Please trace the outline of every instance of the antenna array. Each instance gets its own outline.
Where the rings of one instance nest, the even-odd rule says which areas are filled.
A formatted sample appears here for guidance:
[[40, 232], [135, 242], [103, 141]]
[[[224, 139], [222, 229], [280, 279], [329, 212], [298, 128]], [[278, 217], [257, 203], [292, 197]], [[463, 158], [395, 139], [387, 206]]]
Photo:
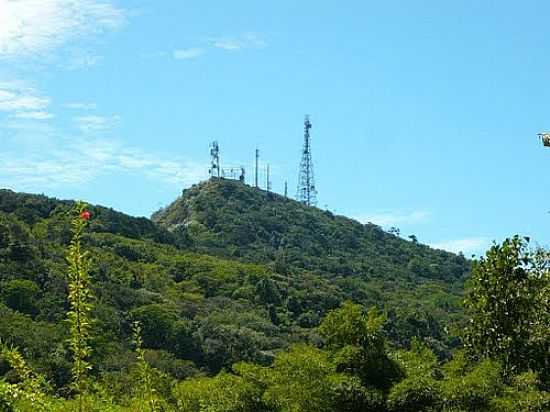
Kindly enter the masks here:
[[[313, 127], [307, 114], [304, 123], [304, 143], [300, 165], [298, 184], [296, 196], [297, 200], [308, 206], [317, 206], [317, 192], [315, 184], [313, 163], [311, 149], [311, 142], [310, 129]], [[240, 181], [245, 184], [245, 171], [244, 167], [220, 167], [220, 149], [217, 141], [213, 141], [210, 146], [210, 155], [211, 159], [209, 171], [210, 178], [227, 178]], [[254, 187], [260, 188], [260, 163], [259, 165], [260, 151], [256, 147], [255, 156]], [[272, 186], [270, 166], [268, 163], [265, 169], [265, 189], [268, 193], [272, 191]], [[288, 182], [285, 180], [284, 191], [285, 199], [288, 195]]]

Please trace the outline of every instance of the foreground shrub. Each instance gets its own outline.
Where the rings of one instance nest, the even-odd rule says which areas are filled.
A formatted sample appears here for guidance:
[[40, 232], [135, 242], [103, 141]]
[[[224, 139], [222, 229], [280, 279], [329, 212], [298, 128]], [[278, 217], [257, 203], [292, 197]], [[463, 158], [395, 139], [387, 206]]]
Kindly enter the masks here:
[[478, 364], [473, 364], [471, 360], [467, 358], [464, 352], [458, 352], [454, 359], [444, 366], [445, 377], [441, 384], [443, 403], [446, 409], [452, 411], [456, 410], [477, 411], [483, 411], [490, 410], [489, 406], [491, 399], [497, 395], [502, 387], [502, 369], [499, 363], [493, 360], [485, 360]]
[[212, 379], [207, 377], [191, 379], [181, 382], [174, 388], [173, 395], [176, 400], [177, 406], [177, 410], [183, 412], [260, 412], [263, 410], [261, 405], [259, 388], [241, 377], [222, 372]]
[[505, 387], [502, 394], [491, 401], [491, 406], [495, 411], [504, 412], [542, 412], [550, 410], [550, 393], [540, 390], [539, 386], [540, 384], [537, 373], [530, 371], [514, 377], [510, 386]]
[[388, 398], [388, 407], [391, 411], [402, 412], [428, 411], [433, 409], [441, 403], [441, 394], [440, 383], [435, 379], [434, 374], [437, 363], [436, 357], [431, 350], [417, 341], [413, 339], [411, 350], [398, 352], [395, 356], [398, 362], [406, 373], [406, 378], [391, 388]]

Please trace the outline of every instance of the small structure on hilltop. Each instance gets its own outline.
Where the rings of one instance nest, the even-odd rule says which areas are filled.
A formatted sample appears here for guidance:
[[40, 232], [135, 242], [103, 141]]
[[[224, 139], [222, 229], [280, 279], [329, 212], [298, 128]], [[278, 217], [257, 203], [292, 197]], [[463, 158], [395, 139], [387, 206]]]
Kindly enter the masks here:
[[219, 145], [217, 141], [213, 141], [210, 146], [211, 166], [210, 164], [209, 172], [210, 178], [223, 178], [235, 180], [239, 180], [240, 182], [245, 183], [246, 171], [243, 166], [236, 166], [222, 167], [220, 164], [220, 152]]
[[543, 133], [538, 133], [538, 135], [542, 142], [545, 147], [550, 147], [550, 133], [546, 132], [541, 132]]
[[234, 180], [238, 180], [244, 183], [245, 182], [245, 178], [246, 172], [244, 167], [240, 166], [236, 167], [236, 166], [232, 167], [223, 167], [221, 170], [221, 177]]

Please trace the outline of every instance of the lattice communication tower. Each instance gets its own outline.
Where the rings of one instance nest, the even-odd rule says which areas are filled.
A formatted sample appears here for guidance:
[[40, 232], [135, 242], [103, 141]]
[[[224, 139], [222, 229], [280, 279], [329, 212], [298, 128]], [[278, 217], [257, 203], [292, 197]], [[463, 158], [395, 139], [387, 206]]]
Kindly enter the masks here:
[[219, 146], [217, 141], [213, 141], [215, 142], [212, 142], [210, 147], [211, 165], [209, 169], [209, 173], [211, 178], [215, 177], [220, 178], [221, 172], [220, 165]]
[[300, 166], [297, 193], [297, 200], [308, 206], [316, 206], [317, 202], [317, 192], [315, 184], [313, 163], [311, 149], [311, 144], [310, 129], [313, 127], [307, 114], [304, 123], [304, 144]]

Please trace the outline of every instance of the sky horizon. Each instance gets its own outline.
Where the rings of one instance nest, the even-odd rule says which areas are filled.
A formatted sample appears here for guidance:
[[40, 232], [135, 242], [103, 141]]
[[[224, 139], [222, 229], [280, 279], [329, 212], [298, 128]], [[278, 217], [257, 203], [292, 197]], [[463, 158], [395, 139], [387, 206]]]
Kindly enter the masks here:
[[493, 243], [515, 234], [530, 236], [537, 245], [550, 246], [549, 184], [544, 178], [550, 166], [550, 148], [544, 149], [536, 134], [550, 128], [549, 34], [545, 27], [550, 4], [541, 1], [459, 2], [351, 1], [345, 7], [323, 2], [281, 0], [275, 3], [238, 1], [224, 7], [206, 1], [160, 2], [145, 0], [0, 0], [0, 187], [62, 198], [81, 199], [137, 216], [147, 216], [179, 197], [181, 190], [208, 177], [209, 145], [215, 139], [220, 143], [222, 166], [246, 166], [248, 184], [253, 180], [254, 150], [260, 148], [262, 165], [271, 165], [273, 190], [282, 194], [287, 179], [291, 196], [295, 195], [303, 138], [303, 115], [311, 115], [312, 148], [320, 208], [385, 227], [398, 226], [404, 238], [414, 233], [421, 243], [456, 252], [481, 255]]

